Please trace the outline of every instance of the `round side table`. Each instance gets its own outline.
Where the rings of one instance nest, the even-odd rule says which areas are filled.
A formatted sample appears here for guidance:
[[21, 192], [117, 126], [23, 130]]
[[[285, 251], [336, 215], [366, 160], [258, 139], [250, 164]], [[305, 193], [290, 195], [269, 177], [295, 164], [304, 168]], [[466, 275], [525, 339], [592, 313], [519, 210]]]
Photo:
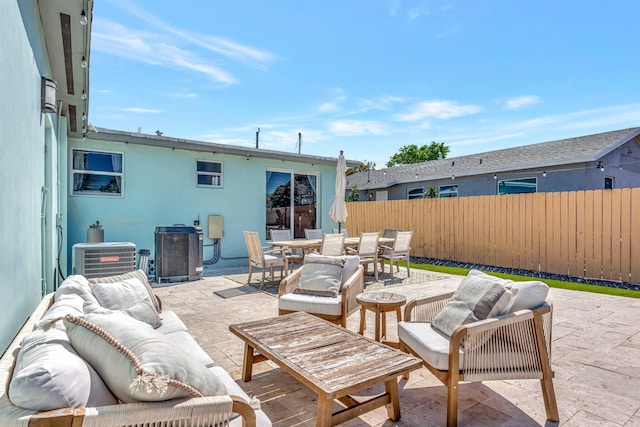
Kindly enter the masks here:
[[386, 313], [392, 311], [396, 312], [397, 321], [401, 322], [401, 312], [400, 308], [406, 303], [406, 297], [400, 294], [389, 292], [365, 292], [357, 295], [356, 300], [361, 304], [360, 315], [360, 328], [359, 332], [362, 336], [364, 334], [366, 315], [366, 310], [368, 309], [374, 312], [375, 318], [375, 340], [381, 342], [381, 338], [386, 337]]

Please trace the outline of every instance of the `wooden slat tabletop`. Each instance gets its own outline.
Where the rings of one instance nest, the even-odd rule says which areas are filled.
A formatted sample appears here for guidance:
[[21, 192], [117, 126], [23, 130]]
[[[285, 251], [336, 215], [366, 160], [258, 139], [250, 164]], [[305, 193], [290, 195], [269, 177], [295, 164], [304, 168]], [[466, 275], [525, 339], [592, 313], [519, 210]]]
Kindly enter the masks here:
[[303, 312], [298, 312], [279, 317], [229, 326], [230, 330], [262, 354], [286, 370], [303, 383], [315, 391], [334, 398], [338, 398], [387, 380], [420, 367], [422, 361], [411, 356], [336, 325]]

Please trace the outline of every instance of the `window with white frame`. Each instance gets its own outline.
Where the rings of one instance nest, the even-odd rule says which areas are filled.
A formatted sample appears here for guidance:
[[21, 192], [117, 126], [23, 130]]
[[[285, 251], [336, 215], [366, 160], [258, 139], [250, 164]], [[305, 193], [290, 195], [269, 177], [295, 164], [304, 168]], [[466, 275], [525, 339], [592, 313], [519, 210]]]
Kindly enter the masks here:
[[498, 195], [508, 194], [531, 193], [537, 192], [537, 178], [523, 178], [519, 179], [515, 179], [503, 180], [498, 181]]
[[72, 170], [71, 182], [73, 195], [91, 195], [117, 197], [123, 196], [123, 153], [108, 152], [87, 150], [80, 150], [74, 149], [72, 152]]
[[412, 199], [420, 199], [424, 198], [424, 189], [425, 188], [422, 187], [418, 188], [411, 188], [407, 189], [407, 199], [411, 200]]
[[197, 160], [197, 187], [221, 188], [223, 185], [223, 164], [220, 162]]
[[458, 197], [458, 185], [442, 185], [438, 187], [438, 193], [440, 198], [457, 197]]

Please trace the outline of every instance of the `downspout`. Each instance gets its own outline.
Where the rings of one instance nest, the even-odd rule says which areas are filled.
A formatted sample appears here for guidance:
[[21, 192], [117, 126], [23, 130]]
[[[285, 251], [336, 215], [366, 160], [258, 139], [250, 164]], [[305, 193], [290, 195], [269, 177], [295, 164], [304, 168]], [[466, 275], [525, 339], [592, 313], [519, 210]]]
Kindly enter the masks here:
[[60, 120], [62, 108], [62, 101], [60, 101], [57, 116], [57, 123], [56, 142], [57, 146], [56, 175], [57, 173], [56, 182], [56, 195], [57, 193], [56, 202], [56, 237], [58, 238], [57, 245], [58, 248], [56, 260], [56, 264], [57, 274], [54, 274], [54, 290], [57, 290], [58, 286], [58, 277], [65, 279], [64, 275], [62, 273], [61, 268], [60, 255], [61, 257], [62, 244], [64, 240], [63, 227], [63, 220], [61, 212], [61, 205], [60, 200], [62, 196], [60, 185], [61, 179], [61, 136], [60, 134], [62, 126], [60, 124]]

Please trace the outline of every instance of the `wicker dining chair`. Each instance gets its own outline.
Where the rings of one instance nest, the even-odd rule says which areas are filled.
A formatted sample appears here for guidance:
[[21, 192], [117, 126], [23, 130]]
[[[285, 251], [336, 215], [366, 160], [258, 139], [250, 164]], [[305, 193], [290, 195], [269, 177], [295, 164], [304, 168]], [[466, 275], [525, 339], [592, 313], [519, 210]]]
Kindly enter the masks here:
[[354, 255], [358, 255], [360, 259], [360, 264], [364, 266], [364, 274], [367, 274], [368, 270], [368, 264], [373, 264], [374, 274], [375, 280], [378, 281], [378, 248], [379, 232], [372, 232], [370, 233], [361, 233], [357, 249], [347, 247], [346, 249], [348, 254]]
[[[290, 268], [290, 272], [293, 272], [294, 267], [294, 263], [302, 263], [304, 258], [303, 252], [299, 249], [292, 249], [285, 246], [283, 248]], [[291, 231], [287, 229], [282, 230], [271, 230], [271, 241], [274, 242], [284, 241], [288, 241], [292, 240]]]
[[252, 272], [254, 266], [260, 268], [262, 272], [260, 287], [261, 290], [263, 288], [266, 268], [270, 270], [270, 276], [273, 281], [274, 278], [274, 267], [280, 267], [280, 271], [281, 279], [283, 279], [285, 271], [288, 272], [288, 263], [284, 249], [280, 248], [268, 250], [262, 247], [258, 233], [254, 232], [244, 231], [244, 236], [249, 256], [249, 274], [247, 284], [250, 284]]
[[320, 249], [320, 254], [322, 255], [339, 256], [344, 254], [344, 245], [345, 235], [341, 233], [339, 234], [323, 234], [322, 241]]

